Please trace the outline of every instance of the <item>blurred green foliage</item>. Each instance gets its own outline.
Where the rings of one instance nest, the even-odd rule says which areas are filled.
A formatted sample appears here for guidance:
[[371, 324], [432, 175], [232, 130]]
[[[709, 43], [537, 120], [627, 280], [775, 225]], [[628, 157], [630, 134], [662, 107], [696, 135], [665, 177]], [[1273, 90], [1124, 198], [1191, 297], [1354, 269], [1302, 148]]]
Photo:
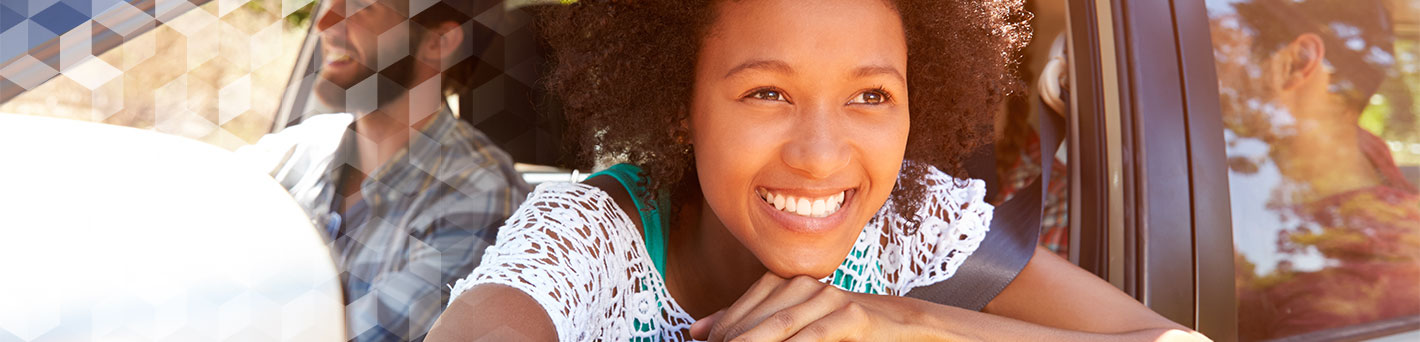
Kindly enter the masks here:
[[[285, 24], [285, 28], [290, 29], [303, 29], [309, 26], [314, 15], [315, 9], [319, 4], [321, 0], [311, 0], [303, 6], [284, 17]], [[243, 8], [248, 10], [269, 13], [275, 15], [279, 15], [284, 1], [291, 1], [289, 0], [253, 0], [246, 3]]]

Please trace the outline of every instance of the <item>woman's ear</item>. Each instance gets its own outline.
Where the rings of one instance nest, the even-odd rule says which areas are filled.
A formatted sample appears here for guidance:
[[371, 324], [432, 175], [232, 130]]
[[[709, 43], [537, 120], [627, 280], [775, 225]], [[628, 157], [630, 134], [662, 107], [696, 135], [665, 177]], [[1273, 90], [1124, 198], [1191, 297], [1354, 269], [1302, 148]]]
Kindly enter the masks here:
[[465, 32], [459, 24], [451, 21], [447, 21], [442, 23], [438, 26], [426, 31], [422, 41], [419, 46], [418, 56], [419, 60], [434, 66], [440, 66], [452, 63], [444, 63], [445, 60], [456, 53], [464, 39]]
[[1299, 36], [1283, 50], [1289, 60], [1285, 83], [1282, 89], [1290, 89], [1306, 83], [1307, 80], [1320, 75], [1322, 64], [1325, 58], [1325, 48], [1321, 37], [1313, 33], [1306, 33]]

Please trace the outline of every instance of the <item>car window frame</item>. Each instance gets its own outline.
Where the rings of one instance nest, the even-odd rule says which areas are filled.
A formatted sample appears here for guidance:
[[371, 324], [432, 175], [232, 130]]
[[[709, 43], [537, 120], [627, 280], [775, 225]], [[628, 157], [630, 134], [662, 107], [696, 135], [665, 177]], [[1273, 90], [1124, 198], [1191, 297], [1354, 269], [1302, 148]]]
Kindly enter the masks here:
[[1125, 288], [1154, 310], [1175, 321], [1215, 335], [1236, 336], [1236, 307], [1233, 292], [1231, 218], [1226, 173], [1226, 159], [1211, 42], [1203, 2], [1115, 0], [1114, 24], [1119, 27], [1118, 46], [1119, 73], [1124, 160], [1125, 246]]
[[1096, 0], [1066, 0], [1067, 28], [1068, 81], [1071, 91], [1069, 101], [1071, 105], [1067, 127], [1070, 182], [1070, 261], [1103, 279], [1109, 280], [1108, 245], [1109, 205], [1108, 156], [1105, 91], [1101, 34], [1100, 23], [1097, 19], [1098, 5]]
[[298, 124], [306, 118], [302, 115], [291, 115], [302, 111], [309, 106], [313, 87], [318, 78], [319, 67], [322, 60], [317, 27], [320, 13], [326, 0], [314, 0], [312, 6], [311, 22], [302, 41], [301, 50], [293, 67], [283, 92], [277, 112], [273, 118], [268, 133], [276, 133], [288, 127]]
[[1071, 38], [1072, 75], [1076, 121], [1071, 126], [1072, 162], [1072, 261], [1108, 281], [1162, 315], [1221, 341], [1236, 340], [1237, 317], [1233, 273], [1231, 216], [1218, 94], [1205, 3], [1192, 1], [1108, 0], [1068, 0]]

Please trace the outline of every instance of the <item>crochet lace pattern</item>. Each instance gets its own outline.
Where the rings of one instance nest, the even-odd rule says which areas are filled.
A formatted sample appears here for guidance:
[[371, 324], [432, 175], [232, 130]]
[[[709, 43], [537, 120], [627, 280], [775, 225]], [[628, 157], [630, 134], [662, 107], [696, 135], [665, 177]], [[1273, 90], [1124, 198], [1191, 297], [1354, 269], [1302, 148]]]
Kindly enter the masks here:
[[[496, 245], [485, 250], [481, 265], [453, 286], [451, 299], [480, 284], [499, 284], [515, 288], [529, 295], [546, 311], [562, 341], [609, 340], [690, 340], [689, 327], [695, 321], [669, 296], [664, 280], [653, 265], [638, 229], [608, 194], [592, 186], [578, 183], [545, 183], [539, 186], [500, 230]], [[928, 188], [920, 210], [915, 215], [919, 224], [917, 234], [907, 235], [902, 233], [913, 220], [892, 211], [891, 199], [865, 226], [849, 254], [833, 275], [820, 280], [852, 292], [902, 296], [911, 289], [946, 280], [975, 251], [989, 229], [993, 207], [983, 201], [985, 187], [983, 181], [954, 178], [932, 167], [923, 180]]]

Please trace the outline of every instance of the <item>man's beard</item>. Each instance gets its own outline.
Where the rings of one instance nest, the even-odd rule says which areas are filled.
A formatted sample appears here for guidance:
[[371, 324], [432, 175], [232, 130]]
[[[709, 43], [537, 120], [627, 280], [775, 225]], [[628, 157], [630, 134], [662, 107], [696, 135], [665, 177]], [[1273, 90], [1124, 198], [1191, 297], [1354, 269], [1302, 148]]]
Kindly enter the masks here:
[[[324, 76], [323, 72], [318, 76], [313, 86], [316, 97], [333, 111], [351, 113], [360, 116], [371, 113], [401, 97], [414, 86], [415, 76], [415, 57], [406, 56], [400, 60], [376, 72], [367, 68], [362, 68], [362, 74], [354, 77], [355, 81], [340, 85]], [[367, 61], [369, 65], [374, 65], [374, 61]], [[416, 42], [409, 47], [418, 46]]]

